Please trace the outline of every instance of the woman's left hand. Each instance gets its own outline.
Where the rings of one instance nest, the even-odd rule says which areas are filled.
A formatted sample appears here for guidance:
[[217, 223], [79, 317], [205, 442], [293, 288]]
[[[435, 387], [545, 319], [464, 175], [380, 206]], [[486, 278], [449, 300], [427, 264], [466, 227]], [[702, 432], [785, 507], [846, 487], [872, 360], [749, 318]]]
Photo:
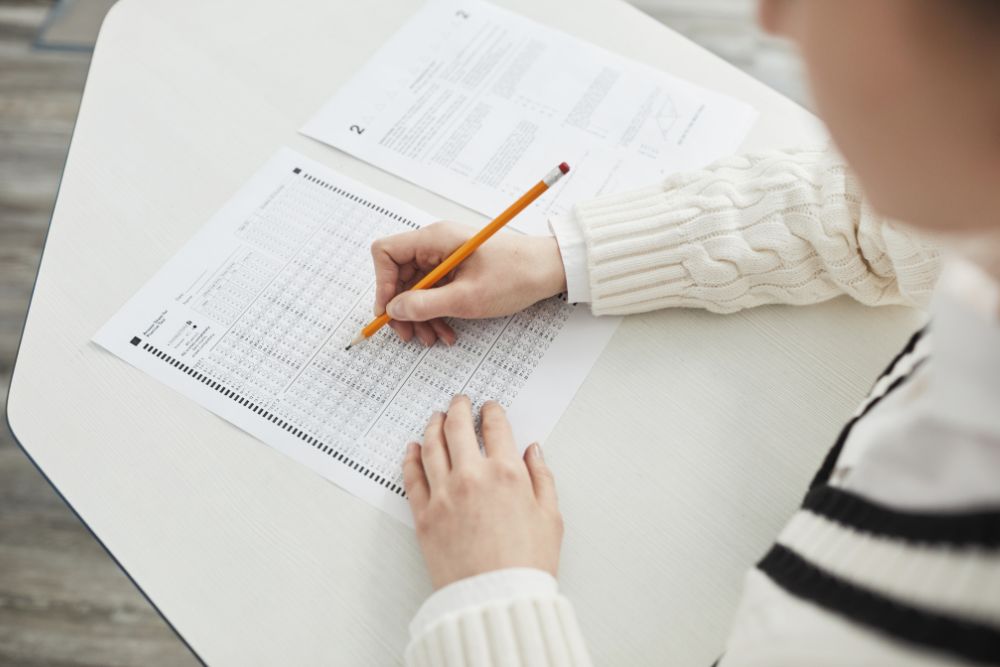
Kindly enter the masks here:
[[461, 394], [453, 399], [447, 414], [435, 413], [427, 424], [423, 446], [410, 442], [404, 464], [404, 483], [415, 520], [417, 536], [435, 589], [477, 574], [510, 567], [527, 567], [540, 569], [556, 575], [563, 532], [562, 519], [558, 509], [553, 477], [543, 460], [537, 444], [532, 445], [521, 458], [503, 409], [497, 402], [486, 402], [481, 411], [485, 456], [477, 443], [470, 400]]

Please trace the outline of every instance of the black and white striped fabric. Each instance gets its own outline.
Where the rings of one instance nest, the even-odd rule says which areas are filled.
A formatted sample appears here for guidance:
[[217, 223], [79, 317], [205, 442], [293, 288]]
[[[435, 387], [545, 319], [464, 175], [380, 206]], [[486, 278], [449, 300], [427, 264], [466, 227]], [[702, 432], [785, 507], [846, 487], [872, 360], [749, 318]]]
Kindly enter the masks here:
[[[895, 394], [918, 380], [930, 354], [930, 336], [926, 329], [917, 332], [876, 382], [869, 396], [843, 429], [815, 477], [801, 507], [748, 578], [745, 599], [725, 655], [719, 661], [720, 667], [759, 663], [764, 652], [781, 664], [790, 664], [798, 654], [805, 664], [816, 664], [816, 647], [805, 646], [812, 637], [827, 647], [821, 664], [860, 664], [854, 659], [863, 656], [864, 664], [1000, 664], [1000, 507], [973, 506], [935, 510], [895, 507], [839, 485], [833, 479], [859, 425]], [[770, 647], [754, 646], [767, 638]]]

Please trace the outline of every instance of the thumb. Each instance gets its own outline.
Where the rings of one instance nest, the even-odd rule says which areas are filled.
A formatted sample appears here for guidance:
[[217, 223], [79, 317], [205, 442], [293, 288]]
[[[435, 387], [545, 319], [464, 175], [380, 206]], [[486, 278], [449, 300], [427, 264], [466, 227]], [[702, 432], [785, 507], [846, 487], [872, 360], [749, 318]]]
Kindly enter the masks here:
[[402, 321], [426, 321], [441, 317], [462, 316], [467, 312], [464, 290], [454, 283], [449, 283], [443, 286], [427, 289], [405, 291], [396, 296], [387, 304], [386, 311], [390, 318]]
[[525, 452], [524, 459], [530, 476], [538, 504], [556, 511], [558, 507], [554, 476], [542, 457], [541, 450], [538, 443], [533, 443]]

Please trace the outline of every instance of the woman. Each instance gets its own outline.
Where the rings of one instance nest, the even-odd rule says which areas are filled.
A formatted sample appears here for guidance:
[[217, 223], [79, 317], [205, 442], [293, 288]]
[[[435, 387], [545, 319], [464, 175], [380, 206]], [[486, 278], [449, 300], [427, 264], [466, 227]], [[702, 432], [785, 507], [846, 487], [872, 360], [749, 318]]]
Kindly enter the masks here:
[[[1000, 663], [1000, 4], [992, 0], [761, 0], [760, 15], [765, 29], [791, 37], [803, 52], [819, 112], [852, 172], [836, 156], [820, 151], [780, 151], [728, 159], [702, 171], [672, 177], [663, 185], [580, 204], [568, 217], [552, 221], [555, 240], [499, 235], [464, 264], [449, 284], [425, 292], [401, 293], [401, 288], [467, 237], [468, 229], [446, 223], [379, 241], [373, 248], [378, 285], [376, 311], [387, 308], [401, 337], [452, 343], [455, 335], [441, 318], [503, 316], [568, 288], [570, 301], [589, 301], [595, 314], [624, 314], [676, 305], [728, 312], [765, 303], [809, 304], [845, 293], [867, 304], [926, 304], [939, 273], [938, 252], [919, 235], [932, 233], [949, 255], [934, 301], [932, 332], [918, 332], [887, 370], [822, 464], [803, 504], [769, 551], [750, 573], [720, 665], [923, 665]], [[407, 659], [411, 665], [584, 665], [591, 661], [570, 602], [557, 592], [556, 575], [562, 531], [553, 478], [535, 444], [521, 458], [501, 407], [489, 403], [481, 410], [485, 455], [477, 447], [468, 399], [457, 396], [446, 413], [430, 419], [422, 446], [410, 443], [403, 471], [420, 542], [436, 590], [413, 621]]]

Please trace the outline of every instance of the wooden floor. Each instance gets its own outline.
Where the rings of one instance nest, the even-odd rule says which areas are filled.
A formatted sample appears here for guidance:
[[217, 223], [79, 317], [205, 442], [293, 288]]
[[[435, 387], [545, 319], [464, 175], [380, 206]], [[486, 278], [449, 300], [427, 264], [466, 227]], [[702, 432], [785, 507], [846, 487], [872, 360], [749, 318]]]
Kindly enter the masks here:
[[[5, 427], [0, 430], [0, 666], [41, 666], [193, 665], [199, 664], [39, 474], [16, 445]], [[30, 48], [51, 5], [43, 0], [0, 1], [0, 399], [5, 405], [11, 367], [89, 62], [89, 54], [35, 50]]]
[[[4, 424], [0, 431], [0, 666], [44, 666], [190, 665], [198, 663], [15, 445]], [[5, 404], [11, 368], [87, 70], [89, 55], [84, 52], [56, 52], [31, 48], [52, 3], [45, 0], [0, 0], [0, 400]], [[793, 98], [805, 100], [797, 64], [785, 45], [763, 37], [752, 25], [752, 0], [635, 0], [640, 8], [689, 36]], [[94, 11], [102, 11], [103, 3], [93, 2]]]

